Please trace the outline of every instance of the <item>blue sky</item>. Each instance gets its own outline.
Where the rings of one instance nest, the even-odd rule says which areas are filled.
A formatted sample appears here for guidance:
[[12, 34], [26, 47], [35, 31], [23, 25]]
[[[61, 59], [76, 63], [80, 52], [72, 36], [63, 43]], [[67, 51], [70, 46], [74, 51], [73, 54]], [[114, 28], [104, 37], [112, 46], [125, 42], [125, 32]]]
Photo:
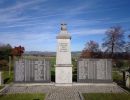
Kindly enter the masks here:
[[115, 25], [119, 25], [122, 26], [125, 31], [126, 41], [127, 39], [127, 35], [130, 34], [130, 0], [0, 0], [0, 43], [9, 43], [13, 46], [17, 46], [21, 45], [24, 46], [26, 51], [56, 51], [56, 37], [60, 31], [60, 24], [63, 22], [67, 23], [67, 26], [68, 30], [72, 37], [71, 46], [72, 51], [79, 51], [83, 49], [86, 42], [93, 40], [101, 44], [103, 41], [104, 36], [106, 30], [110, 27]]

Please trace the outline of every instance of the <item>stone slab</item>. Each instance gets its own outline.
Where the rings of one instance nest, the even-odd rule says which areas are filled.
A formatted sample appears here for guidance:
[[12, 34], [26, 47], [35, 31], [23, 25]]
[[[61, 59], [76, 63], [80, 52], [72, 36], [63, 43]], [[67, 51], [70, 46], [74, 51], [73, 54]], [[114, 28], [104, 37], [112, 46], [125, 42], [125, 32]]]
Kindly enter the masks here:
[[55, 83], [55, 86], [73, 86], [73, 84], [71, 82], [70, 84], [66, 83]]
[[69, 84], [72, 83], [72, 67], [56, 67], [56, 84], [60, 84], [65, 83]]
[[15, 78], [14, 76], [15, 82], [20, 83], [24, 82], [26, 83], [30, 83], [39, 82], [37, 83], [49, 82], [51, 81], [50, 66], [49, 61], [44, 59], [43, 60], [39, 60], [25, 59], [19, 59], [19, 60], [15, 62]]
[[83, 82], [84, 83], [111, 83], [112, 81], [112, 63], [111, 59], [80, 59], [78, 62], [78, 66], [77, 70], [78, 68], [77, 73], [78, 73], [77, 76], [77, 81], [81, 83]]

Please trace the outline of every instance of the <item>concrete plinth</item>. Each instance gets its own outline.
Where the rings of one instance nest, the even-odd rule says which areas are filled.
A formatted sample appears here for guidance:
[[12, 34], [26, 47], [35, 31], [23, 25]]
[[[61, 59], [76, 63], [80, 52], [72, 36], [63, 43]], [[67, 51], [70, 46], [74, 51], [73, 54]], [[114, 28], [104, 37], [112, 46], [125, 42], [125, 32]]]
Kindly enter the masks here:
[[56, 77], [55, 81], [56, 79], [56, 84], [63, 84], [64, 82], [65, 86], [67, 84], [72, 84], [72, 67], [56, 67]]

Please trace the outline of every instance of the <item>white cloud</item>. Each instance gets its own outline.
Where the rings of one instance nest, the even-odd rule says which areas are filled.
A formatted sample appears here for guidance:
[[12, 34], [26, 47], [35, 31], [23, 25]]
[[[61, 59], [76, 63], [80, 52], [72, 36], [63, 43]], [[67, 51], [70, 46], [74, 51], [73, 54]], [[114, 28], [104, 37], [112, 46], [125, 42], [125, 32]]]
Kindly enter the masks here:
[[[11, 40], [11, 41], [16, 40], [20, 41], [18, 40], [22, 41], [20, 40], [28, 40], [26, 41], [31, 40], [41, 40], [39, 39], [44, 40], [54, 39], [52, 38], [56, 35], [50, 33], [44, 32], [46, 33], [29, 33], [23, 32], [25, 33], [22, 32], [20, 33], [1, 33], [0, 40], [6, 41]], [[7, 39], [9, 40], [6, 40]]]
[[20, 45], [24, 46], [26, 50], [52, 50], [49, 48], [55, 48], [51, 46], [54, 45], [56, 42], [56, 35], [51, 33], [43, 32], [45, 33], [4, 33], [0, 35], [0, 43], [8, 43], [12, 45], [14, 48], [14, 46], [18, 46]]
[[0, 23], [3, 23], [1, 22], [6, 23], [15, 22], [24, 20], [28, 17], [23, 16], [25, 17], [19, 15], [23, 14], [22, 13], [26, 11], [26, 9], [34, 8], [35, 7], [42, 2], [48, 1], [46, 0], [27, 0], [26, 2], [22, 2], [24, 1], [20, 2], [18, 1], [16, 4], [8, 6], [9, 7], [4, 8], [0, 8], [0, 16], [1, 14], [0, 19]]
[[15, 4], [6, 8], [2, 8], [0, 9], [0, 13], [4, 12], [2, 13], [11, 11], [16, 10], [17, 11], [19, 9], [23, 9], [30, 6], [31, 7], [33, 8], [33, 4], [34, 5], [41, 2], [45, 1], [47, 0], [29, 0], [25, 2], [18, 2]]
[[93, 35], [100, 35], [105, 33], [106, 29], [79, 29], [81, 30], [76, 30], [72, 31], [72, 35], [76, 36], [80, 36]]

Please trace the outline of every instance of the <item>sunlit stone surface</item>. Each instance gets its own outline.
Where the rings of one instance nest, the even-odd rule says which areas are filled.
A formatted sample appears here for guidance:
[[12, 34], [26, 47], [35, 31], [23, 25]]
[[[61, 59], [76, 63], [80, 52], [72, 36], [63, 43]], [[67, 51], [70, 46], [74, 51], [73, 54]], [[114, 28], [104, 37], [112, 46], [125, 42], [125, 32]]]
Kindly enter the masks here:
[[56, 83], [63, 84], [61, 83], [70, 84], [72, 83], [72, 67], [71, 56], [71, 52], [70, 43], [71, 37], [70, 37], [68, 32], [67, 31], [66, 24], [61, 24], [61, 32], [58, 34], [57, 39], [58, 43], [57, 47], [56, 62], [56, 76], [55, 80], [56, 78]]

